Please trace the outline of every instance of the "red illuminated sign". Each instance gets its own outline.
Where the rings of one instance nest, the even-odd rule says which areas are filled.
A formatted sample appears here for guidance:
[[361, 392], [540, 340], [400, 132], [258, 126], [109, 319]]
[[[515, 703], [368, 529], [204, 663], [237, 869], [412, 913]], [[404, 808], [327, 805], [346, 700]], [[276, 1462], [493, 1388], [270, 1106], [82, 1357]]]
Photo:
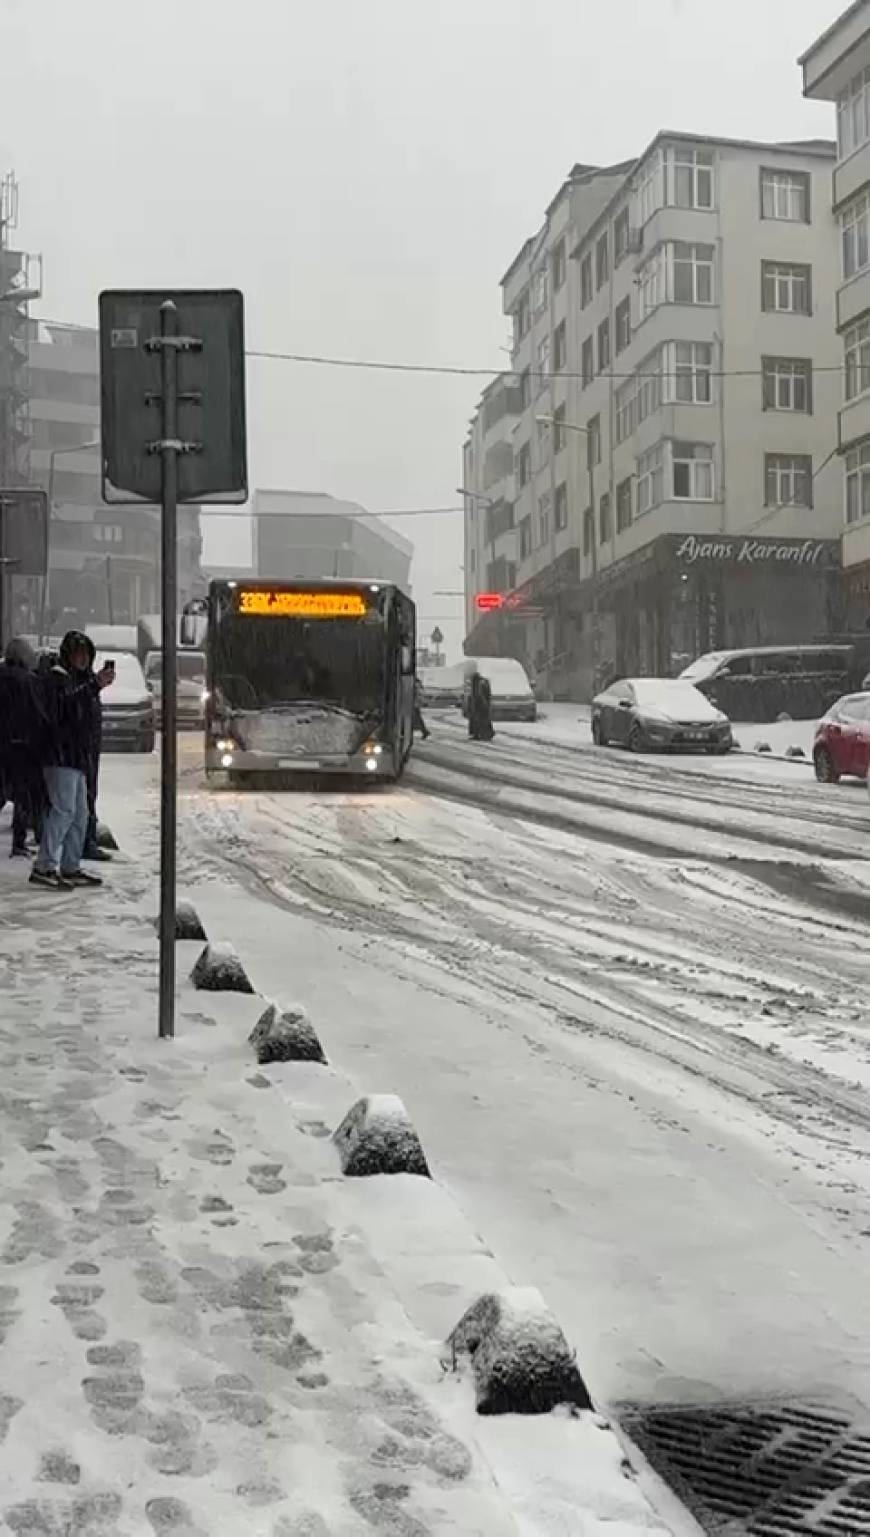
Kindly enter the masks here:
[[501, 594], [495, 593], [488, 593], [482, 592], [477, 595], [475, 600], [478, 611], [487, 612], [498, 610], [502, 608], [503, 604], [503, 598]]

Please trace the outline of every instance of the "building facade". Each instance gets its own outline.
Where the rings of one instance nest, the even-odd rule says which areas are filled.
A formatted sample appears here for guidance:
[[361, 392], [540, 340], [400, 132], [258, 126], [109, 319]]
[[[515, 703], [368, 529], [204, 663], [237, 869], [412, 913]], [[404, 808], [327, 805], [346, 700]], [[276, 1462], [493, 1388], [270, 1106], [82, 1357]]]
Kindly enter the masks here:
[[465, 610], [466, 634], [471, 634], [481, 615], [476, 603], [480, 593], [508, 593], [517, 586], [518, 542], [515, 520], [514, 434], [520, 409], [520, 388], [514, 376], [501, 374], [486, 387], [471, 422], [463, 453]]
[[368, 514], [360, 505], [321, 493], [263, 489], [255, 491], [253, 498], [253, 562], [256, 573], [265, 579], [368, 577], [398, 584], [406, 593], [410, 593], [410, 567], [414, 546], [379, 518]]
[[[94, 329], [34, 321], [30, 323], [29, 359], [30, 466], [32, 482], [45, 488], [50, 499], [49, 568], [43, 624], [48, 633], [87, 623], [133, 623], [141, 614], [154, 613], [160, 608], [160, 509], [145, 505], [108, 506], [101, 501], [100, 392], [98, 332]], [[181, 604], [202, 589], [199, 507], [179, 507], [179, 600]]]
[[836, 104], [837, 152], [832, 181], [832, 200], [839, 238], [839, 256], [834, 296], [835, 354], [842, 363], [837, 419], [837, 443], [842, 465], [843, 557], [847, 627], [864, 629], [870, 617], [870, 0], [860, 0], [848, 8], [801, 58], [804, 95]]
[[[545, 229], [522, 249], [503, 280], [503, 301], [514, 327], [513, 363], [522, 399], [514, 433], [517, 584], [507, 599], [511, 648], [556, 697], [584, 698], [609, 674], [672, 674], [701, 652], [722, 647], [794, 641], [828, 633], [841, 623], [837, 577], [840, 496], [836, 469], [829, 466], [839, 384], [831, 343], [837, 241], [831, 208], [832, 143], [757, 144], [662, 132], [635, 163], [602, 171], [576, 168], [549, 210]], [[494, 614], [470, 636], [467, 650], [480, 649], [499, 627]]]

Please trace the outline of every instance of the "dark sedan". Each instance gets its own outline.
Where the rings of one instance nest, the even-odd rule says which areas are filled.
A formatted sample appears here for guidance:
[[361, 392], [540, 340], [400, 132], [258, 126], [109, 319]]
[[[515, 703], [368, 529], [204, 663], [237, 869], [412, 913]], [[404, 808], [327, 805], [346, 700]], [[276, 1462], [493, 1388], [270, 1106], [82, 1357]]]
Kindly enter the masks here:
[[732, 747], [731, 722], [694, 686], [680, 679], [641, 678], [618, 681], [594, 698], [592, 704], [592, 736], [596, 745], [618, 744], [636, 752], [660, 749], [693, 749], [726, 754]]

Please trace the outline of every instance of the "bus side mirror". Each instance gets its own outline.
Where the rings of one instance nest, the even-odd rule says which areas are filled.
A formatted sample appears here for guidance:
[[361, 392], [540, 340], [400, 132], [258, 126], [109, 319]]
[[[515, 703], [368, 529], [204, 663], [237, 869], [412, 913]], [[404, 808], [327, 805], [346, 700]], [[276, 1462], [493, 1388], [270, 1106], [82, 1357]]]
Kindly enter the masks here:
[[402, 673], [407, 675], [414, 672], [414, 652], [412, 647], [403, 645], [401, 649], [401, 667]]

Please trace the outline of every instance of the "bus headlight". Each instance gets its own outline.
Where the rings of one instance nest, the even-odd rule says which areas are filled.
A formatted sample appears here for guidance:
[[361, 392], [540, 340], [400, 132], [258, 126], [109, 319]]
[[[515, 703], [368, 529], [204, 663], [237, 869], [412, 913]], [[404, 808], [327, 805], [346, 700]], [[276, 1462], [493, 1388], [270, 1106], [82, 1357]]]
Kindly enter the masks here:
[[221, 758], [221, 766], [226, 769], [230, 768], [233, 763], [233, 754], [230, 752], [225, 752]]
[[231, 753], [234, 748], [234, 742], [230, 739], [219, 739], [217, 742], [217, 750], [223, 753]]
[[365, 756], [373, 755], [378, 756], [382, 755], [384, 750], [383, 745], [370, 739], [363, 743], [362, 751]]
[[379, 766], [377, 758], [373, 755], [368, 758], [366, 765], [366, 769], [370, 772], [377, 772]]

